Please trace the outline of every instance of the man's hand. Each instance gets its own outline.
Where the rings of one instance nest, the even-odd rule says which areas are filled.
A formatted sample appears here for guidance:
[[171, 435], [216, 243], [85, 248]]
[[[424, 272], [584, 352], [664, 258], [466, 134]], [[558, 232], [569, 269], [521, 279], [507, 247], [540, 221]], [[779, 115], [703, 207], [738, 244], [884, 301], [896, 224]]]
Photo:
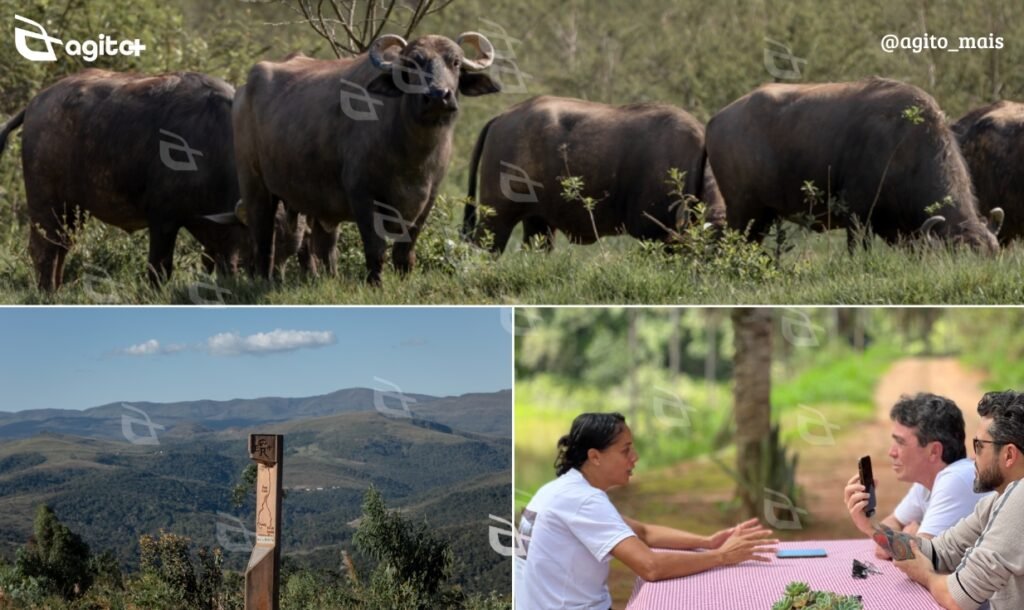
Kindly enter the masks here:
[[[844, 490], [844, 501], [854, 525], [866, 535], [871, 536], [874, 532], [869, 519], [864, 511], [868, 503], [870, 496], [866, 491], [864, 486], [860, 484], [860, 479], [859, 475], [855, 475], [848, 482]], [[877, 488], [877, 479], [875, 483]]]
[[928, 588], [930, 577], [935, 574], [931, 561], [921, 552], [917, 542], [913, 540], [910, 544], [914, 554], [914, 558], [901, 561], [894, 561], [894, 565], [914, 581]]
[[768, 562], [772, 559], [771, 555], [777, 549], [778, 539], [771, 539], [772, 531], [761, 526], [755, 518], [738, 525], [732, 529], [732, 533], [728, 536], [717, 551], [721, 557], [724, 565], [733, 565], [749, 560]]

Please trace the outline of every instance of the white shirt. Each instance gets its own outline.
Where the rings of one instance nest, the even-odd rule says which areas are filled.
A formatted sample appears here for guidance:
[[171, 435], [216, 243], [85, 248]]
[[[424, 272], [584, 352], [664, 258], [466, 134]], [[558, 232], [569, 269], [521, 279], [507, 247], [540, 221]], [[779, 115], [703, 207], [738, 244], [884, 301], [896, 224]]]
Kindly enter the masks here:
[[526, 506], [519, 528], [525, 547], [525, 558], [516, 557], [516, 610], [610, 610], [612, 603], [607, 584], [611, 550], [621, 541], [635, 535], [612, 504], [605, 492], [590, 485], [578, 470], [573, 469], [542, 487]]
[[894, 511], [895, 518], [904, 525], [914, 522], [921, 523], [917, 534], [939, 535], [973, 512], [977, 502], [988, 494], [974, 494], [973, 487], [975, 476], [974, 462], [966, 457], [944, 467], [937, 475], [931, 491], [918, 483], [914, 484]]

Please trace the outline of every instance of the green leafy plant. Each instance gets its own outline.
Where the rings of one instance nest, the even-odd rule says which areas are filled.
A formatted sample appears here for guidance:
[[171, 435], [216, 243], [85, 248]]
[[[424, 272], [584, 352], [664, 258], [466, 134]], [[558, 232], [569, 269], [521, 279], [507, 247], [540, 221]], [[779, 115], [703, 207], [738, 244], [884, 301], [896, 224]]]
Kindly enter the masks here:
[[924, 123], [923, 110], [920, 106], [913, 105], [904, 109], [900, 116], [915, 125]]
[[772, 610], [863, 610], [863, 603], [855, 597], [842, 595], [830, 592], [811, 590], [808, 584], [801, 582], [793, 582], [786, 586], [784, 597], [772, 605]]

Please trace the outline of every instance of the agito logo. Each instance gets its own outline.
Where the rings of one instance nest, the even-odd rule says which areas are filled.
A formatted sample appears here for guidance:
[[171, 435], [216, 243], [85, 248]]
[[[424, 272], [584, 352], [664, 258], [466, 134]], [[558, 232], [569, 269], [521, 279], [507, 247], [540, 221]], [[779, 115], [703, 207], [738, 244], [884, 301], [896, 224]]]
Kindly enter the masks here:
[[[118, 41], [104, 34], [100, 34], [97, 40], [90, 40], [82, 41], [74, 40], [62, 41], [57, 38], [49, 36], [43, 27], [39, 23], [15, 14], [15, 19], [33, 27], [38, 31], [33, 31], [15, 27], [15, 42], [18, 52], [28, 60], [41, 62], [58, 60], [52, 45], [62, 45], [66, 53], [71, 56], [81, 56], [86, 62], [92, 62], [102, 56], [112, 56], [121, 55], [138, 57], [146, 47], [139, 39]], [[28, 39], [43, 41], [47, 50], [37, 50], [29, 48]]]

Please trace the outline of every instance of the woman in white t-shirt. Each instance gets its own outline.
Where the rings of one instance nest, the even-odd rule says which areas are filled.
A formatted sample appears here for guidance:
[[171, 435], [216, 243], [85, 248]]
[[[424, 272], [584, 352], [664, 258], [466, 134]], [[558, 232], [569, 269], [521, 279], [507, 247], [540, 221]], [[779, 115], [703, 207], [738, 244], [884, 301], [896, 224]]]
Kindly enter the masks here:
[[[770, 561], [778, 541], [754, 519], [706, 537], [667, 527], [642, 523], [620, 515], [607, 496], [607, 489], [627, 484], [638, 459], [630, 430], [621, 414], [586, 413], [575, 418], [569, 433], [560, 439], [555, 467], [558, 478], [540, 488], [523, 512], [519, 527], [526, 557], [516, 557], [516, 610], [608, 610], [612, 603], [607, 584], [610, 559], [614, 556], [645, 580], [652, 581], [689, 575], [719, 566], [736, 564], [747, 560]], [[650, 547], [674, 549], [709, 549], [701, 553], [655, 553]]]

